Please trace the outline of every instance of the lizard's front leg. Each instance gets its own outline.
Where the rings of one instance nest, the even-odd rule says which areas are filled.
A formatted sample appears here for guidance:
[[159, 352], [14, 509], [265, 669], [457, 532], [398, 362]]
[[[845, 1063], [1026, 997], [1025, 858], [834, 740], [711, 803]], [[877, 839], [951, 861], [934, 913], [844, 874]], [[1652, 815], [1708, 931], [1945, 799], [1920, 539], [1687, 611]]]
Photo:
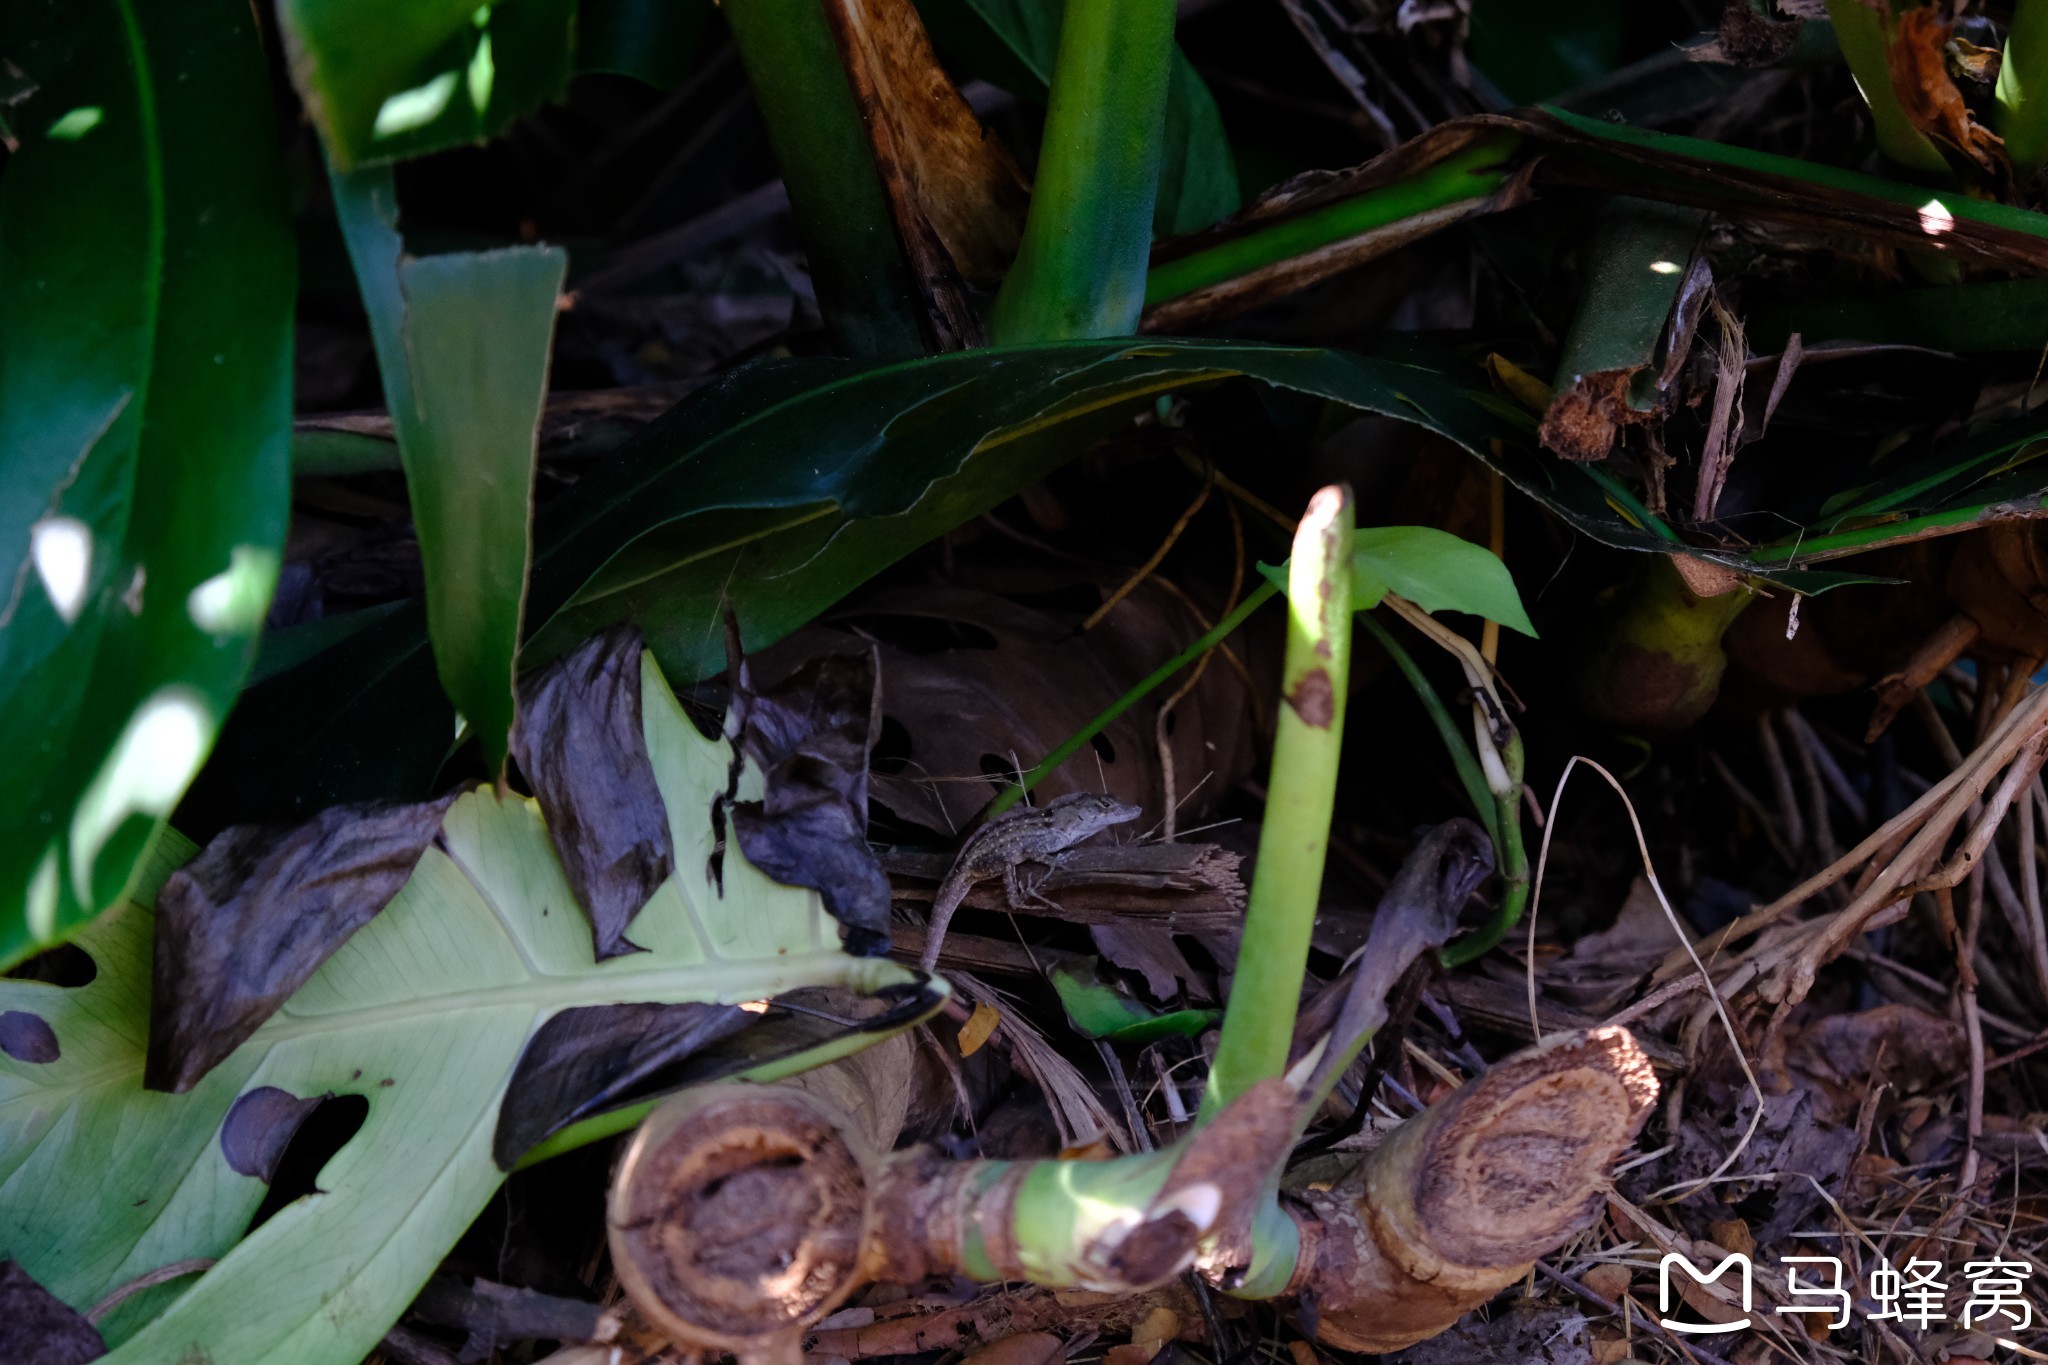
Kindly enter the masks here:
[[1063, 864], [1065, 854], [1053, 854], [1042, 859], [1047, 872], [1028, 881], [1023, 878], [1020, 865], [1013, 865], [1006, 869], [1005, 884], [1006, 895], [1011, 909], [1024, 910], [1039, 908], [1058, 911], [1061, 907], [1037, 888]]

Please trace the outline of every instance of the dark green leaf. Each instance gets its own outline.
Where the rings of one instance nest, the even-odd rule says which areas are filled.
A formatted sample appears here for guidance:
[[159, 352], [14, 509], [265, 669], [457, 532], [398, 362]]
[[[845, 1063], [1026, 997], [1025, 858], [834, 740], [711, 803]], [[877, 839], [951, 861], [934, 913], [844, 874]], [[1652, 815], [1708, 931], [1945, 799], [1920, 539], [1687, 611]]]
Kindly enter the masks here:
[[[1578, 530], [1619, 548], [1692, 554], [1811, 593], [1855, 578], [1796, 569], [1804, 554], [1755, 560], [1736, 548], [1686, 546], [1651, 527], [1626, 489], [1534, 451], [1528, 416], [1496, 401], [1444, 361], [1421, 352], [1369, 355], [1198, 340], [1124, 340], [974, 351], [890, 364], [785, 359], [751, 365], [693, 395], [588, 473], [541, 515], [523, 667], [537, 667], [619, 620], [637, 621], [670, 678], [694, 682], [724, 668], [722, 603], [735, 610], [748, 650], [773, 643], [918, 546], [1002, 502], [1168, 391], [1183, 394], [1236, 377], [1417, 423], [1463, 446]], [[202, 784], [208, 803], [190, 822], [198, 828], [247, 818], [250, 800], [296, 814], [315, 801], [424, 795], [448, 741], [448, 713], [433, 703], [416, 610], [364, 628], [335, 649], [251, 692], [231, 734], [237, 780]]]
[[424, 562], [429, 626], [443, 688], [480, 739], [490, 768], [503, 767], [514, 710], [513, 682], [529, 556], [532, 477], [558, 296], [567, 263], [560, 249], [531, 247], [409, 258], [398, 233], [395, 192], [388, 167], [334, 175], [335, 202], [362, 290], [400, 452]]
[[1539, 0], [1474, 0], [1470, 12], [1470, 55], [1475, 66], [1512, 104], [1529, 104], [1599, 80], [1619, 65], [1627, 6], [1620, 0], [1583, 0], [1566, 8]]
[[8, 798], [0, 810], [0, 966], [116, 901], [207, 751], [249, 665], [276, 576], [287, 511], [292, 355], [293, 249], [273, 134], [271, 97], [253, 13], [235, 0], [134, 4], [97, 0], [65, 4], [22, 1], [0, 8], [0, 47], [40, 88], [15, 110], [21, 139], [0, 189], [0, 542], [9, 586], [0, 605], [0, 746], [9, 756]]
[[1787, 335], [1797, 331], [1806, 346], [1835, 339], [1918, 346], [1965, 354], [2011, 351], [2038, 352], [2048, 345], [2048, 279], [2017, 279], [1879, 291], [1867, 289], [1795, 300], [1767, 300], [1745, 320], [1754, 349], [1767, 353], [1781, 348]]
[[1169, 76], [1163, 158], [1153, 220], [1155, 238], [1198, 231], [1237, 211], [1241, 200], [1233, 154], [1213, 96], [1183, 51], [1176, 48]]
[[632, 76], [663, 90], [677, 86], [695, 70], [710, 40], [714, 13], [713, 0], [579, 0], [576, 17], [575, 65], [578, 72], [608, 72]]
[[411, 156], [489, 138], [563, 92], [574, 47], [576, 0], [387, 0], [368, 6], [352, 0], [281, 0], [278, 13], [297, 86], [335, 164], [341, 168]]

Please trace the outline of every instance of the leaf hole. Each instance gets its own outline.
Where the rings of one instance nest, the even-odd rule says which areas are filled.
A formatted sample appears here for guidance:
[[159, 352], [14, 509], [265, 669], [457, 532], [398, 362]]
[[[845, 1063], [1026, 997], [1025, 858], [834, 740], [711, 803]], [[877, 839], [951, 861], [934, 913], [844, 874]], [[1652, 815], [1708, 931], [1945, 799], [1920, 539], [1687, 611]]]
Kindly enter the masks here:
[[870, 756], [869, 771], [889, 775], [900, 773], [907, 767], [913, 751], [913, 742], [909, 730], [893, 716], [884, 713], [880, 734]]
[[90, 984], [98, 974], [97, 964], [90, 954], [74, 944], [63, 943], [36, 954], [4, 973], [7, 978], [27, 980], [72, 989]]
[[1114, 764], [1116, 760], [1116, 749], [1105, 733], [1099, 733], [1090, 738], [1090, 746], [1104, 764]]
[[1018, 772], [1016, 765], [1010, 759], [991, 753], [985, 753], [980, 756], [978, 765], [982, 774], [991, 781], [998, 795], [1017, 784]]
[[357, 1094], [339, 1094], [324, 1099], [300, 1125], [278, 1161], [268, 1191], [243, 1234], [252, 1233], [278, 1212], [301, 1197], [322, 1192], [315, 1182], [320, 1171], [360, 1130], [370, 1111], [367, 1097]]

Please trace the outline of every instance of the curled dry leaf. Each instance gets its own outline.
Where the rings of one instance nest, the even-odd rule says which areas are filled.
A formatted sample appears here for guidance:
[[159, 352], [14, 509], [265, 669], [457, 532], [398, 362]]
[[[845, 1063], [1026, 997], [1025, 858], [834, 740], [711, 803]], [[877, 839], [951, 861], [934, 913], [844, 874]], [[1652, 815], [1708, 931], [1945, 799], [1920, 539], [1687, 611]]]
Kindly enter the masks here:
[[570, 885], [590, 917], [599, 962], [637, 949], [626, 937], [627, 925], [673, 870], [673, 845], [642, 729], [640, 682], [641, 636], [636, 628], [623, 625], [590, 640], [521, 686], [519, 715], [512, 739], [514, 755], [540, 806]]
[[1309, 1086], [1311, 1093], [1330, 1083], [1355, 1054], [1356, 1045], [1387, 1020], [1387, 1000], [1398, 980], [1423, 952], [1444, 945], [1455, 930], [1459, 913], [1472, 892], [1495, 870], [1490, 840], [1476, 823], [1459, 817], [1434, 828], [1411, 851], [1377, 907], [1371, 933], [1357, 965], [1316, 998], [1298, 1021], [1292, 1053], [1298, 1056], [1320, 1041], [1328, 1039]]
[[762, 800], [736, 802], [729, 808], [734, 831], [749, 862], [779, 882], [816, 889], [841, 928], [844, 947], [856, 956], [877, 956], [889, 951], [889, 883], [867, 838], [868, 755], [881, 729], [878, 666], [874, 653], [828, 655], [805, 662], [772, 688], [755, 688], [750, 664], [738, 657], [736, 642], [732, 647], [734, 688], [727, 728], [739, 750], [761, 767], [765, 785]]
[[106, 1346], [98, 1330], [87, 1319], [47, 1291], [17, 1263], [11, 1259], [0, 1261], [0, 1359], [15, 1365], [83, 1365], [106, 1354]]
[[257, 1030], [348, 938], [377, 914], [405, 885], [459, 792], [434, 801], [396, 807], [334, 807], [297, 827], [237, 826], [220, 833], [193, 862], [171, 875], [158, 894], [146, 1086], [183, 1094]]
[[1952, 26], [1935, 6], [1906, 8], [1897, 15], [1895, 31], [1887, 35], [1887, 55], [1893, 89], [1909, 119], [1931, 140], [1958, 150], [1986, 172], [1998, 171], [2000, 139], [1989, 129], [1977, 123], [1950, 74], [1944, 53]]
[[1872, 1082], [1881, 1081], [1905, 1097], [1945, 1086], [1967, 1068], [1968, 1048], [1963, 1025], [1911, 1005], [1894, 1003], [1855, 1013], [1824, 1015], [1785, 1036], [1782, 1051], [1774, 1048], [1763, 1057], [1765, 1082], [1796, 1086], [1813, 1094], [1817, 1116], [1822, 1123], [1841, 1124], [1853, 1120]]

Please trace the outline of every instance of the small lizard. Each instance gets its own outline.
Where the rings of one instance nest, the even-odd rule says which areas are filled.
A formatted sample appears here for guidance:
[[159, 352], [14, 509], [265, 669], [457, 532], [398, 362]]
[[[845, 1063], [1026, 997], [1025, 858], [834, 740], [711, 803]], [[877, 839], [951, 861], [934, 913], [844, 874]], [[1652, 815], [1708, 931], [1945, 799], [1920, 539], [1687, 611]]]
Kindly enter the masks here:
[[984, 825], [967, 840], [934, 896], [920, 967], [933, 971], [950, 920], [974, 884], [1001, 875], [1010, 906], [1022, 909], [1026, 900], [1017, 875], [1020, 863], [1038, 862], [1057, 867], [1062, 853], [1101, 830], [1139, 817], [1141, 810], [1104, 795], [1080, 791], [1058, 797], [1042, 807], [1013, 810]]

